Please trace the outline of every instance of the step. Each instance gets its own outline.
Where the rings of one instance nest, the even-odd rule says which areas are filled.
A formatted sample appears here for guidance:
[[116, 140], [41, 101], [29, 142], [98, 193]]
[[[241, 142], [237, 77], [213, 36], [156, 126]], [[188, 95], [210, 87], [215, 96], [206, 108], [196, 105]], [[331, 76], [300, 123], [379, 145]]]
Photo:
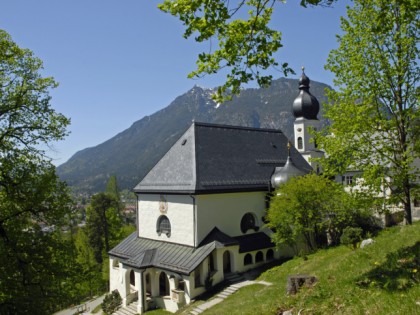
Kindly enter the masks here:
[[117, 311], [112, 314], [114, 315], [134, 315], [138, 314], [137, 309], [137, 305], [133, 305], [133, 303], [132, 302], [129, 306], [125, 307], [120, 307]]
[[239, 289], [235, 288], [229, 287], [225, 289], [224, 292], [228, 292], [233, 293], [237, 291]]
[[130, 304], [129, 304], [127, 308], [137, 313], [137, 308], [138, 304], [136, 303], [132, 303]]
[[242, 280], [244, 279], [242, 275], [234, 274], [229, 274], [225, 276], [225, 280], [226, 279], [230, 281], [234, 280], [234, 281], [238, 280]]

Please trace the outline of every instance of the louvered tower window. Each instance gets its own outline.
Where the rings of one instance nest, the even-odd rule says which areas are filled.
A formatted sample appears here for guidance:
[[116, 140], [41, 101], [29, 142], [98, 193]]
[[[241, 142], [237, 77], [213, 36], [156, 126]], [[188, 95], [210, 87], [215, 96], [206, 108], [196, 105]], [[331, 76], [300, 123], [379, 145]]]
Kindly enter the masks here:
[[303, 149], [303, 141], [302, 137], [298, 137], [297, 141], [298, 145], [298, 149], [301, 150]]
[[166, 234], [167, 237], [170, 237], [171, 231], [171, 225], [169, 219], [165, 216], [163, 215], [158, 218], [156, 229], [157, 233], [160, 237], [161, 234]]

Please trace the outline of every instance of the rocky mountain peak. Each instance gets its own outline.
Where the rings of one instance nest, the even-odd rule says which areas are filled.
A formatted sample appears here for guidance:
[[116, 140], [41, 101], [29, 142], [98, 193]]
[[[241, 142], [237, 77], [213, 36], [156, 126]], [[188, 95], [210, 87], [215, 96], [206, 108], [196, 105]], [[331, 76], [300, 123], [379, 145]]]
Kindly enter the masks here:
[[[215, 123], [243, 126], [281, 129], [291, 140], [293, 136], [293, 125], [292, 104], [299, 92], [298, 88], [299, 84], [298, 80], [281, 78], [273, 81], [269, 88], [255, 88], [242, 90], [241, 94], [225, 104], [217, 104], [211, 97], [215, 89], [205, 88], [195, 85], [187, 92], [179, 96], [166, 107], [133, 123], [129, 128], [101, 144], [95, 147], [82, 150], [73, 155], [68, 161], [57, 168], [58, 175], [77, 191], [92, 193], [103, 190], [110, 175], [115, 174], [122, 189], [126, 188], [132, 189], [169, 149], [172, 145], [190, 125], [192, 121]], [[311, 81], [311, 93], [316, 96], [321, 104], [326, 100], [324, 92], [327, 85]]]

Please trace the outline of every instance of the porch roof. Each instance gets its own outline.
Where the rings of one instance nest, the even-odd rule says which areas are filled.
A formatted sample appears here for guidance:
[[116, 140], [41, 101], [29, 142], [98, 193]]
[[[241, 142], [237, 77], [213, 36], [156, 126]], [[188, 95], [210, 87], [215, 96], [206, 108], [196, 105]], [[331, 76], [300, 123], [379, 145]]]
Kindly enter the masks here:
[[161, 268], [166, 270], [188, 275], [216, 248], [239, 245], [239, 253], [247, 252], [269, 248], [274, 246], [269, 236], [262, 232], [233, 237], [228, 236], [215, 227], [201, 243], [199, 247], [195, 247], [138, 237], [136, 232], [134, 232], [109, 252], [111, 256], [118, 257], [123, 264], [134, 268], [141, 269], [153, 267]]
[[221, 231], [216, 227], [214, 227], [210, 233], [206, 236], [200, 244], [199, 246], [203, 246], [208, 244], [212, 242], [216, 242], [216, 247], [222, 247], [227, 246], [238, 245], [239, 243], [236, 239], [226, 234]]
[[109, 255], [120, 258], [121, 262], [125, 265], [135, 268], [141, 269], [151, 267], [156, 267], [179, 273], [189, 275], [216, 247], [216, 242], [211, 242], [197, 248], [190, 246], [165, 242], [138, 237], [136, 232], [134, 232], [109, 252]]
[[249, 252], [262, 249], [274, 247], [275, 245], [269, 236], [263, 232], [259, 232], [257, 233], [247, 234], [245, 235], [233, 237], [239, 244], [239, 251], [240, 253]]

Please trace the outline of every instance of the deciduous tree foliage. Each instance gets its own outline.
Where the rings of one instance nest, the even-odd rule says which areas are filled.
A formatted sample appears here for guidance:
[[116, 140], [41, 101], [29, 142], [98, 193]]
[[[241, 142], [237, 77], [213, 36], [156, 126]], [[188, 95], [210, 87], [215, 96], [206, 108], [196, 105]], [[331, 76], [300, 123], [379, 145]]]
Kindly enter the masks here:
[[356, 198], [344, 191], [343, 186], [325, 177], [314, 174], [309, 174], [304, 176], [292, 178], [286, 183], [280, 186], [275, 192], [270, 202], [270, 206], [267, 214], [268, 226], [274, 230], [273, 239], [277, 245], [285, 244], [292, 245], [297, 245], [301, 239], [302, 243], [307, 245], [311, 251], [326, 243], [327, 232], [330, 238], [330, 242], [334, 244], [338, 243], [343, 230], [347, 226], [358, 226], [361, 220], [367, 220], [371, 217], [368, 205], [360, 198]]
[[[260, 86], [266, 86], [271, 82], [272, 76], [263, 72], [271, 67], [278, 67], [286, 75], [293, 72], [286, 61], [281, 64], [272, 55], [282, 47], [281, 40], [281, 33], [277, 30], [272, 29], [269, 25], [273, 12], [282, 0], [238, 0], [234, 1], [224, 0], [166, 0], [158, 7], [163, 11], [177, 17], [186, 27], [184, 34], [185, 39], [193, 36], [197, 42], [210, 42], [210, 51], [199, 54], [197, 62], [197, 69], [189, 74], [189, 77], [199, 77], [203, 75], [216, 73], [225, 67], [231, 71], [227, 76], [225, 84], [218, 88], [218, 92], [215, 97], [219, 102], [230, 98], [229, 88], [233, 94], [239, 93], [241, 84], [256, 80]], [[308, 5], [329, 5], [337, 0], [301, 0], [300, 4], [304, 7]]]
[[317, 142], [322, 149], [326, 151], [328, 157], [322, 162], [325, 172], [333, 174], [343, 174], [347, 169], [363, 170], [363, 183], [378, 196], [385, 188], [391, 191], [391, 198], [382, 200], [391, 204], [400, 203], [404, 206], [406, 222], [410, 224], [412, 220], [410, 199], [414, 185], [418, 180], [418, 170], [413, 163], [419, 157], [418, 142], [420, 131], [418, 124], [420, 117], [419, 107], [420, 103], [420, 69], [418, 64], [420, 59], [419, 43], [420, 35], [420, 2], [416, 0], [355, 0], [353, 8], [348, 8], [348, 18], [343, 18], [341, 25], [344, 35], [338, 36], [339, 47], [330, 53], [326, 68], [335, 74], [335, 84], [339, 89], [328, 93], [331, 103], [324, 106], [325, 112], [324, 116], [332, 122], [317, 137]]
[[[66, 126], [70, 121], [50, 107], [49, 90], [57, 85], [52, 78], [41, 77], [42, 62], [33, 56], [31, 51], [19, 48], [5, 31], [0, 30], [0, 254], [0, 314], [46, 314], [52, 312], [59, 304], [67, 302], [67, 290], [71, 287], [64, 285], [65, 278], [71, 276], [70, 251], [70, 243], [63, 241], [58, 232], [53, 231], [54, 226], [59, 230], [70, 210], [70, 199], [65, 185], [59, 181], [55, 173], [55, 169], [38, 145], [47, 145], [52, 141], [61, 140], [66, 134]], [[41, 224], [51, 228], [49, 233], [41, 231]]]

